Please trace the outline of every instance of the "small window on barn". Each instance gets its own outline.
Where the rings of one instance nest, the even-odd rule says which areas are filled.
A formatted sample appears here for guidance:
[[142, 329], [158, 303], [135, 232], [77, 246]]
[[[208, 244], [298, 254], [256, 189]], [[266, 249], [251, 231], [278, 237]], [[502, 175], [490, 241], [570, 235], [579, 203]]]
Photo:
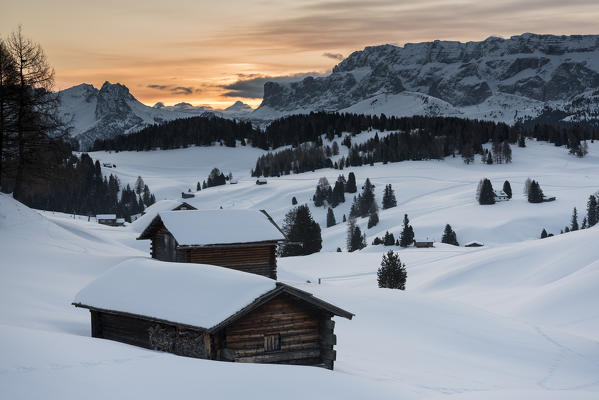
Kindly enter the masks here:
[[279, 351], [281, 350], [280, 339], [280, 334], [273, 334], [269, 335], [265, 335], [264, 338], [264, 348], [265, 352], [270, 352]]

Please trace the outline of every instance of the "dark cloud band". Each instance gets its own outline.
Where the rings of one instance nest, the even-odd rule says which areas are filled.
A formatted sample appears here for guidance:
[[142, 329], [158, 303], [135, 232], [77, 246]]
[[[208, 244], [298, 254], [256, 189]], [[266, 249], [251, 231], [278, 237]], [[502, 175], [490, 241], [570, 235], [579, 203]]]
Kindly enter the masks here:
[[269, 81], [281, 83], [286, 83], [299, 81], [308, 76], [321, 76], [322, 74], [314, 72], [307, 73], [295, 74], [287, 76], [278, 76], [274, 77], [270, 76], [257, 76], [253, 74], [246, 77], [242, 75], [239, 80], [231, 84], [223, 85], [219, 86], [227, 91], [221, 95], [229, 97], [250, 98], [263, 98], [263, 84]]
[[191, 87], [180, 86], [164, 85], [154, 84], [150, 84], [146, 86], [149, 88], [163, 91], [167, 91], [173, 94], [180, 95], [190, 95], [194, 93], [199, 93], [201, 90], [197, 88]]

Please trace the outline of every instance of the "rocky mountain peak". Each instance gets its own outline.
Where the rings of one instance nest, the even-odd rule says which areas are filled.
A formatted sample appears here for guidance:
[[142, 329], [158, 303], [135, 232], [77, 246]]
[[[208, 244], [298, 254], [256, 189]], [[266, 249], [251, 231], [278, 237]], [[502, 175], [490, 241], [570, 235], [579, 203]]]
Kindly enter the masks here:
[[225, 109], [224, 111], [233, 112], [251, 112], [252, 108], [247, 104], [241, 101], [236, 101], [235, 103]]
[[[429, 97], [412, 96], [412, 99], [437, 99], [458, 112], [470, 113], [463, 108], [482, 107], [495, 107], [510, 108], [513, 100], [533, 102], [541, 108], [548, 102], [563, 103], [584, 92], [599, 87], [599, 35], [578, 35], [562, 36], [525, 33], [507, 38], [490, 37], [480, 42], [436, 41], [417, 43], [408, 43], [403, 46], [390, 45], [370, 46], [353, 53], [334, 67], [330, 75], [322, 77], [308, 77], [301, 81], [287, 84], [267, 82], [264, 87], [264, 98], [260, 108], [268, 108], [280, 114], [318, 110], [342, 110], [360, 102], [382, 95], [397, 95], [401, 93], [420, 93]], [[489, 119], [494, 119], [499, 115], [492, 110], [488, 110]], [[395, 114], [405, 114], [402, 109]]]

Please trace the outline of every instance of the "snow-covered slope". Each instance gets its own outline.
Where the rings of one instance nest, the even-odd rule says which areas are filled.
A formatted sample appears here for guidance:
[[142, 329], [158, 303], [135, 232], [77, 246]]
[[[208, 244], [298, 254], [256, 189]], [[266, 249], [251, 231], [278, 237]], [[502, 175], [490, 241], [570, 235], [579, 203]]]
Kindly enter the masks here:
[[[580, 224], [589, 194], [599, 191], [599, 143], [589, 143], [589, 154], [584, 158], [573, 157], [567, 153], [567, 149], [528, 139], [526, 148], [513, 147], [513, 160], [512, 164], [486, 165], [477, 158], [475, 163], [466, 166], [460, 157], [426, 161], [413, 161], [346, 168], [342, 171], [331, 169], [323, 169], [301, 174], [268, 178], [268, 185], [256, 185], [250, 171], [263, 150], [240, 146], [233, 148], [218, 146], [144, 152], [90, 152], [93, 159], [116, 164], [117, 168], [103, 170], [107, 174], [116, 174], [123, 184], [134, 182], [140, 174], [158, 199], [180, 199], [181, 192], [195, 189], [196, 183], [204, 181], [213, 167], [218, 167], [226, 174], [230, 171], [239, 180], [238, 184], [209, 188], [196, 193], [194, 198], [184, 200], [200, 209], [266, 209], [279, 225], [283, 224], [285, 213], [292, 207], [291, 200], [295, 196], [300, 204], [307, 202], [315, 219], [322, 226], [323, 246], [325, 250], [333, 251], [338, 247], [345, 248], [346, 225], [341, 223], [326, 229], [326, 207], [315, 207], [312, 199], [318, 179], [324, 176], [333, 184], [340, 173], [354, 172], [359, 186], [368, 178], [375, 184], [376, 198], [380, 205], [385, 184], [392, 184], [397, 196], [398, 207], [379, 211], [380, 224], [367, 230], [367, 217], [358, 221], [370, 242], [377, 236], [381, 236], [388, 230], [396, 235], [400, 232], [404, 214], [408, 214], [418, 238], [440, 241], [444, 226], [448, 223], [456, 230], [460, 244], [475, 240], [485, 243], [509, 243], [539, 237], [543, 227], [555, 235], [568, 224], [572, 207], [578, 207]], [[479, 206], [474, 198], [478, 180], [488, 177], [496, 189], [500, 189], [506, 179], [510, 181], [514, 195], [512, 200], [489, 206]], [[538, 181], [546, 194], [558, 197], [554, 203], [530, 204], [522, 194], [524, 182], [529, 177]], [[353, 196], [346, 193], [346, 201], [333, 209], [337, 223], [348, 216]], [[373, 137], [376, 132], [371, 130], [352, 137], [352, 143], [359, 143]], [[347, 155], [347, 148], [341, 145], [339, 157]], [[140, 228], [145, 221], [136, 221], [135, 225]], [[387, 132], [378, 132], [381, 138]], [[156, 205], [148, 213], [155, 216], [153, 209]]]
[[599, 86], [599, 35], [554, 36], [527, 33], [507, 39], [492, 37], [480, 42], [437, 41], [413, 44], [409, 43], [402, 47], [387, 45], [369, 47], [355, 52], [336, 66], [330, 75], [323, 77], [308, 77], [299, 82], [287, 83], [266, 82], [264, 89], [264, 99], [261, 105], [252, 115], [258, 118], [275, 118], [286, 114], [301, 113], [319, 110], [344, 111], [393, 115], [449, 115], [509, 122], [539, 115], [544, 108], [563, 111], [572, 119], [588, 119], [597, 115], [597, 101], [585, 101]]
[[195, 116], [225, 116], [233, 118], [241, 117], [251, 111], [236, 103], [225, 111], [219, 111], [204, 107], [197, 107], [187, 103], [180, 103], [173, 106], [165, 106], [161, 103], [157, 103], [154, 107], [147, 106], [140, 102], [132, 95], [127, 87], [119, 83], [113, 84], [105, 82], [99, 90], [88, 84], [82, 84], [58, 92], [60, 102], [59, 113], [65, 123], [69, 124], [72, 128], [71, 135], [76, 138], [84, 149], [92, 145], [96, 139], [108, 139], [120, 134], [126, 134], [137, 131], [151, 124], [159, 124], [170, 120]]
[[[0, 354], [0, 397], [29, 399], [120, 398], [156, 399], [174, 395], [189, 397], [199, 393], [217, 398], [256, 397], [264, 398], [425, 399], [451, 398], [574, 399], [595, 399], [599, 393], [599, 353], [596, 309], [599, 265], [590, 250], [599, 237], [597, 228], [546, 239], [472, 249], [441, 245], [433, 249], [398, 250], [409, 271], [406, 292], [376, 288], [376, 271], [384, 248], [371, 247], [357, 253], [324, 252], [305, 257], [278, 259], [280, 279], [357, 313], [351, 321], [337, 319], [337, 359], [335, 372], [309, 367], [225, 363], [185, 358], [89, 337], [89, 312], [72, 307], [69, 302], [82, 287], [125, 259], [137, 259], [148, 253], [128, 246], [140, 246], [134, 230], [104, 226], [62, 214], [38, 213], [0, 194], [0, 239], [3, 257], [0, 273]], [[265, 186], [285, 184], [274, 181]]]

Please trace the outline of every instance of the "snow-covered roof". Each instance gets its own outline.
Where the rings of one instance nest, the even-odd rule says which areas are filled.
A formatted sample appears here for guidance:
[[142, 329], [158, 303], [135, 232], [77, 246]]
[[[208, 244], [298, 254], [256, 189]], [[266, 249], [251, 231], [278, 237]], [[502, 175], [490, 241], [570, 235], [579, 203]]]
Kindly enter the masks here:
[[478, 241], [471, 241], [469, 242], [464, 244], [465, 248], [466, 247], [473, 245], [478, 245], [483, 246], [484, 244]]
[[329, 313], [351, 319], [353, 314], [312, 296], [311, 294], [262, 276], [216, 266], [199, 264], [164, 262], [146, 258], [137, 258], [122, 262], [89, 284], [76, 295], [72, 304], [86, 308], [138, 315], [146, 318], [212, 330], [220, 329], [241, 316], [282, 293], [288, 294]]
[[143, 258], [126, 260], [113, 268], [81, 290], [74, 299], [74, 303], [100, 309], [118, 311], [183, 324], [204, 328], [211, 328], [250, 304], [258, 297], [276, 288], [276, 281], [254, 274], [250, 274], [222, 267], [198, 264], [169, 263]]
[[133, 222], [132, 227], [136, 232], [142, 232], [159, 213], [165, 211], [171, 211], [180, 206], [185, 202], [178, 200], [160, 200], [153, 204], [145, 210], [144, 215], [139, 218]]
[[158, 217], [166, 228], [174, 237], [180, 246], [195, 246], [276, 241], [285, 240], [284, 236], [275, 224], [261, 211], [253, 210], [231, 210], [188, 210], [160, 212], [156, 218], [152, 221], [140, 235], [139, 239], [147, 239], [151, 237], [151, 231]]
[[96, 214], [96, 219], [116, 219], [116, 215], [114, 214], [98, 214], [97, 216]]

